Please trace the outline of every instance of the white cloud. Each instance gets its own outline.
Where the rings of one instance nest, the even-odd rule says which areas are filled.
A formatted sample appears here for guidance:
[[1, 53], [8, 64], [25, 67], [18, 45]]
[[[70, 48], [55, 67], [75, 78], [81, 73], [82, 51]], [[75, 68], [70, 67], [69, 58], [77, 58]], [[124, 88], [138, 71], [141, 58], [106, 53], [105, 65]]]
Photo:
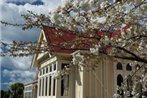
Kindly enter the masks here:
[[26, 71], [20, 70], [15, 70], [9, 71], [11, 70], [4, 69], [2, 72], [3, 77], [9, 77], [10, 78], [10, 82], [20, 82], [25, 83], [30, 82], [34, 79], [35, 79], [36, 72], [35, 71], [31, 71], [25, 70]]
[[34, 77], [35, 76], [33, 71], [31, 72], [27, 70], [23, 71], [24, 70], [15, 70], [9, 71], [11, 70], [4, 69], [2, 73], [4, 77], [5, 76], [9, 76], [14, 77], [21, 76], [22, 78], [29, 77]]
[[[44, 5], [40, 5], [38, 6], [29, 4], [30, 1], [30, 3], [37, 0], [0, 0], [0, 20], [5, 21], [12, 23], [16, 23], [23, 24], [24, 22], [23, 18], [20, 15], [26, 13], [27, 10], [30, 10], [38, 14], [48, 14], [49, 12], [50, 11], [60, 5], [60, 0], [42, 0], [44, 3]], [[10, 81], [4, 81], [4, 84], [11, 84], [15, 82], [22, 82], [24, 83], [31, 82], [33, 78], [34, 79], [36, 72], [34, 71], [30, 71], [29, 69], [31, 62], [31, 57], [21, 58], [17, 58], [3, 57], [5, 58], [1, 58], [1, 65], [0, 66], [5, 68], [4, 69], [1, 74], [5, 77], [10, 78]], [[20, 40], [27, 41], [36, 41], [40, 32], [40, 30], [36, 29], [32, 29], [27, 31], [23, 31], [22, 32], [21, 27], [17, 27], [0, 25], [1, 27], [1, 40], [8, 42], [12, 42], [13, 40], [20, 41]], [[18, 5], [10, 3], [6, 3], [7, 1], [12, 2], [18, 2], [16, 1], [23, 2], [29, 2], [24, 5]], [[10, 69], [12, 70], [7, 70]]]
[[[11, 3], [7, 4], [9, 3], [2, 2], [0, 3], [1, 13], [0, 20], [5, 21], [12, 23], [14, 23], [23, 24], [24, 22], [23, 17], [22, 19], [21, 14], [25, 14], [27, 11], [28, 10], [35, 12], [33, 13], [42, 14], [47, 14], [52, 10], [61, 4], [57, 2], [60, 0], [56, 1], [58, 0], [44, 0], [45, 4], [46, 5], [39, 5], [39, 6], [28, 4], [28, 3], [24, 5], [18, 5], [20, 6]], [[1, 32], [2, 38], [3, 40], [7, 40], [8, 41], [17, 39], [18, 40], [22, 40], [20, 39], [25, 40], [25, 39], [28, 40], [32, 40], [37, 39], [38, 32], [41, 32], [37, 29], [34, 29], [26, 31], [22, 31], [21, 28], [22, 27], [16, 27], [8, 26], [10, 27], [6, 26], [6, 27], [2, 25], [1, 28]]]
[[42, 0], [45, 4], [46, 6], [50, 6], [51, 8], [55, 8], [60, 5], [61, 5], [61, 1], [63, 0]]
[[18, 57], [14, 58], [15, 57], [3, 57], [2, 56], [1, 60], [0, 64], [1, 62], [1, 67], [14, 70], [14, 69], [25, 70], [30, 68], [32, 57], [20, 57], [22, 58]]
[[30, 68], [32, 58], [30, 57], [21, 57], [23, 58], [18, 57], [17, 58], [13, 58], [13, 61], [12, 61], [15, 67], [21, 69], [26, 69]]
[[[1, 11], [0, 20], [5, 21], [12, 23], [14, 23], [23, 24], [24, 22], [23, 17], [22, 19], [21, 14], [24, 14], [28, 11], [26, 10], [30, 10], [36, 13], [41, 14], [48, 14], [49, 12], [50, 11], [58, 6], [60, 3], [57, 2], [60, 0], [44, 0], [45, 4], [46, 5], [40, 5], [38, 6], [29, 4], [21, 5], [18, 6], [18, 5], [10, 3], [9, 4], [2, 0], [2, 2], [0, 4]], [[20, 41], [20, 40], [27, 41], [36, 41], [40, 32], [41, 31], [37, 29], [33, 29], [25, 31], [22, 30], [21, 27], [6, 26], [2, 25], [1, 26], [1, 36], [2, 36], [1, 40], [8, 42], [12, 42], [13, 40]], [[24, 59], [20, 58], [14, 59], [14, 58], [10, 60], [15, 64], [13, 65], [18, 67], [18, 68], [22, 67], [22, 69], [26, 68], [24, 67], [30, 65], [29, 63], [31, 63], [31, 59], [23, 58]], [[16, 1], [18, 0], [13, 0]], [[7, 59], [9, 58], [4, 58]], [[27, 65], [26, 63], [27, 61]]]

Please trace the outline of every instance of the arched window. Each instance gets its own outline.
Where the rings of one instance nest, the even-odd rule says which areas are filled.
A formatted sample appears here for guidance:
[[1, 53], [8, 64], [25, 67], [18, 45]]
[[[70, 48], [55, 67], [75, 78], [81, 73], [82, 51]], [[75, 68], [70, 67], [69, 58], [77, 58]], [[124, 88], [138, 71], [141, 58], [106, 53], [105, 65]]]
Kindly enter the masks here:
[[122, 70], [123, 68], [122, 69], [122, 65], [119, 61], [117, 64], [117, 68], [118, 70]]
[[126, 70], [128, 71], [132, 71], [132, 68], [130, 64], [128, 63], [126, 66]]
[[117, 85], [120, 86], [121, 86], [122, 81], [123, 83], [123, 79], [122, 75], [119, 74], [117, 77]]

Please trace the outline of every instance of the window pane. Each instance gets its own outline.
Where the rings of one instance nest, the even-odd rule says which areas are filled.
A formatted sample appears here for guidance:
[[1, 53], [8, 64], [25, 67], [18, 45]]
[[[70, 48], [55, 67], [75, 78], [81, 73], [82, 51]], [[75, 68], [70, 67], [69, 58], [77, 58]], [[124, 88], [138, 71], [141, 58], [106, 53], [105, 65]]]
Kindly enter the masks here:
[[46, 73], [48, 73], [48, 66], [46, 69]]
[[29, 92], [29, 98], [32, 98], [32, 92]]
[[43, 74], [45, 74], [45, 68], [43, 68]]
[[42, 82], [40, 78], [39, 89], [39, 96], [41, 96], [41, 82]]
[[42, 84], [42, 96], [44, 96], [44, 79], [43, 77]]
[[[69, 75], [65, 75], [61, 77], [61, 96], [67, 96], [68, 95], [69, 83]], [[63, 63], [61, 67], [61, 68], [63, 71], [66, 65], [67, 69], [69, 67], [68, 64], [64, 63]]]
[[45, 92], [45, 96], [47, 96], [47, 92], [48, 82], [48, 77], [46, 77], [46, 83]]
[[117, 69], [119, 70], [123, 70], [122, 64], [119, 62], [117, 64]]
[[42, 69], [40, 69], [40, 77], [42, 74]]
[[51, 96], [51, 76], [49, 76], [49, 96]]
[[122, 75], [119, 74], [117, 77], [117, 85], [121, 87], [121, 83], [123, 82], [123, 78]]
[[52, 70], [52, 64], [50, 67], [50, 73]]
[[[62, 78], [61, 83], [61, 96], [65, 95], [64, 94], [64, 82]], [[63, 76], [62, 77], [63, 79]]]
[[128, 71], [132, 71], [132, 68], [130, 64], [128, 63], [126, 66], [126, 70]]
[[56, 64], [54, 64], [54, 70], [56, 70]]
[[56, 88], [55, 90], [56, 84], [56, 79], [53, 79], [53, 96], [55, 96], [55, 94]]
[[61, 96], [68, 96], [69, 88], [69, 75], [64, 75], [66, 76], [62, 76], [61, 85]]

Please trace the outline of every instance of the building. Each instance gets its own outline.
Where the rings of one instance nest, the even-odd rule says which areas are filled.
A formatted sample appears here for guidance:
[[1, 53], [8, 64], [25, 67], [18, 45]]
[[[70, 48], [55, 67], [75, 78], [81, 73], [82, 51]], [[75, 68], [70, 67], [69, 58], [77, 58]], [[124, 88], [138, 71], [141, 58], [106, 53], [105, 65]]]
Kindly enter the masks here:
[[[74, 41], [75, 35], [64, 33], [66, 31], [60, 31], [54, 28], [48, 27], [44, 27], [39, 37], [38, 43], [46, 42], [46, 43], [50, 45], [49, 52], [35, 54], [32, 61], [32, 67], [38, 67], [39, 71], [37, 81], [33, 82], [29, 84], [25, 85], [24, 95], [25, 97], [23, 98], [112, 98], [113, 94], [117, 91], [117, 87], [122, 85], [121, 83], [123, 82], [124, 78], [131, 73], [133, 69], [131, 65], [125, 61], [117, 62], [119, 61], [113, 61], [112, 59], [102, 55], [98, 67], [95, 71], [90, 70], [90, 72], [87, 68], [83, 67], [82, 66], [80, 70], [77, 66], [71, 66], [71, 63], [73, 59], [73, 55], [76, 55], [80, 53], [83, 53], [83, 51], [67, 50], [66, 50], [61, 47], [60, 46], [61, 42], [66, 41]], [[58, 76], [59, 72], [60, 72], [64, 70], [64, 68], [69, 68], [69, 74], [59, 75]], [[61, 32], [61, 34], [65, 36], [56, 35], [57, 32]], [[37, 47], [39, 47], [45, 44], [41, 44]], [[58, 46], [51, 47], [51, 46], [56, 45]], [[121, 62], [125, 62], [126, 63], [121, 63]]]
[[38, 85], [37, 87], [37, 81], [34, 81], [30, 83], [24, 85], [24, 98], [37, 98], [37, 89]]

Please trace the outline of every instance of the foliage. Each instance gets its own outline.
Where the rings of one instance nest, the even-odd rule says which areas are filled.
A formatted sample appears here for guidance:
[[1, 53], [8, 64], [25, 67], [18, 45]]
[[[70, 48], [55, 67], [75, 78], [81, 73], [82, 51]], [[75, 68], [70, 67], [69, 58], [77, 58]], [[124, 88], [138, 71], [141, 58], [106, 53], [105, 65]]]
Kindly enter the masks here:
[[[81, 37], [73, 43], [71, 44], [73, 44], [71, 48], [71, 49], [83, 50], [79, 48], [77, 49], [76, 46], [81, 40], [87, 41], [89, 42], [86, 42], [91, 44], [88, 39], [93, 39], [92, 44], [93, 45], [89, 46], [89, 49], [92, 54], [97, 54], [102, 53], [109, 56], [116, 58], [117, 58], [140, 62], [147, 63], [147, 45], [146, 18], [146, 14], [145, 12], [147, 7], [146, 4], [146, 0], [118, 0], [114, 3], [110, 3], [106, 1], [102, 2], [95, 0], [83, 0], [81, 1], [77, 0], [69, 1], [71, 0], [64, 2], [64, 4], [48, 15], [38, 15], [30, 11], [29, 10], [27, 14], [22, 15], [26, 21], [26, 23], [24, 24], [12, 24], [5, 22], [0, 22], [6, 25], [23, 26], [22, 28], [25, 30], [28, 29], [35, 27], [43, 28], [43, 26], [45, 26], [54, 27], [54, 28], [68, 31], [73, 32], [79, 36]], [[11, 56], [26, 56], [31, 55], [35, 53], [41, 52], [48, 51], [48, 46], [43, 49], [39, 49], [34, 46], [39, 46], [31, 42], [15, 42], [15, 41], [11, 44], [14, 46], [9, 45], [11, 50], [5, 53], [1, 53], [1, 56], [8, 55], [7, 53], [9, 52]], [[15, 53], [13, 53], [13, 49], [17, 52], [17, 50], [22, 50], [21, 52]], [[5, 43], [0, 43], [4, 45], [8, 45]], [[25, 53], [23, 52], [22, 51], [26, 51]], [[45, 45], [46, 47], [46, 43], [44, 43]], [[60, 32], [56, 33], [59, 34]], [[66, 47], [65, 43], [64, 46]]]
[[24, 89], [24, 85], [21, 83], [15, 83], [11, 85], [11, 89], [12, 91], [16, 91], [16, 90], [21, 88]]
[[23, 94], [24, 86], [22, 83], [15, 83], [11, 85], [12, 94], [12, 98], [23, 98]]
[[[49, 15], [38, 15], [30, 11], [26, 14], [21, 16], [26, 20], [26, 24], [13, 24], [1, 21], [2, 24], [9, 25], [18, 26], [22, 26], [23, 30], [30, 29], [34, 27], [38, 27], [42, 29], [46, 26], [51, 27], [60, 31], [56, 34], [62, 36], [62, 32], [65, 31], [68, 33], [71, 32], [76, 35], [76, 39], [72, 42], [66, 42], [62, 43], [60, 47], [64, 49], [79, 50], [85, 50], [89, 53], [76, 55], [74, 60], [76, 64], [84, 65], [89, 63], [96, 67], [94, 63], [90, 63], [93, 62], [98, 62], [97, 59], [99, 59], [100, 55], [103, 54], [109, 57], [113, 58], [129, 60], [134, 63], [141, 62], [146, 67], [147, 61], [147, 17], [146, 11], [147, 9], [147, 0], [117, 0], [111, 4], [107, 1], [100, 2], [99, 0], [68, 0], [62, 4], [64, 5], [58, 7], [55, 11], [49, 13]], [[32, 42], [18, 42], [12, 41], [14, 43], [10, 44], [3, 42], [0, 43], [4, 48], [0, 56], [7, 56], [5, 55], [16, 56], [26, 56], [34, 54], [39, 53], [45, 52], [50, 50], [49, 47], [54, 47], [49, 45], [45, 42], [40, 43]], [[134, 89], [141, 87], [139, 81], [134, 82], [135, 87], [130, 89], [137, 94], [136, 91], [141, 91]], [[82, 47], [78, 48], [79, 44], [87, 46], [86, 49]], [[66, 46], [72, 46], [69, 48]], [[85, 62], [90, 60], [91, 62]], [[123, 88], [125, 90], [125, 84]], [[147, 76], [144, 73], [145, 77]], [[142, 79], [137, 79], [140, 80]]]
[[10, 92], [8, 91], [1, 90], [0, 94], [1, 96], [1, 98], [9, 98], [10, 94]]

